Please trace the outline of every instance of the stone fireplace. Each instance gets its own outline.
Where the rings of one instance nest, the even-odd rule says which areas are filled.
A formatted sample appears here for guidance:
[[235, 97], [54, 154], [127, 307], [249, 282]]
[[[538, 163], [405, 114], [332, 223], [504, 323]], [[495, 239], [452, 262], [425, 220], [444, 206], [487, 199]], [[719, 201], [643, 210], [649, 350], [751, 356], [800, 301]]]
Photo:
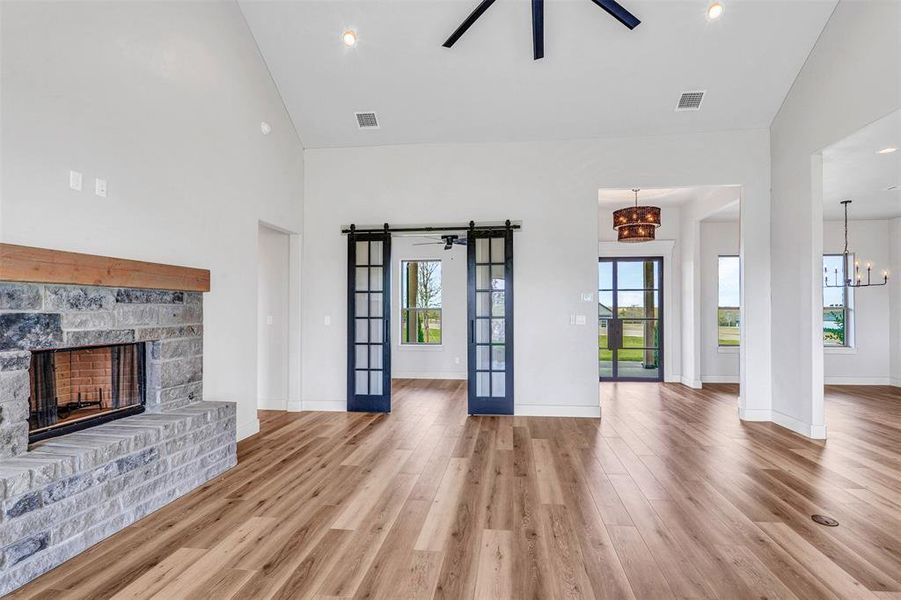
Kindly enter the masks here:
[[[163, 289], [177, 283], [159, 280], [156, 288], [119, 286], [114, 268], [106, 268], [101, 286], [72, 283], [72, 268], [48, 277], [21, 269], [9, 275], [11, 262], [0, 252], [0, 573], [0, 595], [13, 590], [106, 537], [195, 488], [236, 464], [235, 404], [202, 400], [203, 298], [201, 291]], [[129, 262], [131, 283], [135, 271], [148, 270], [150, 285], [161, 270], [181, 268], [115, 260], [116, 267]], [[102, 257], [56, 253], [68, 260], [113, 261]], [[0, 245], [0, 250], [23, 248]], [[59, 277], [61, 284], [45, 280]], [[52, 252], [25, 248], [29, 252]]]

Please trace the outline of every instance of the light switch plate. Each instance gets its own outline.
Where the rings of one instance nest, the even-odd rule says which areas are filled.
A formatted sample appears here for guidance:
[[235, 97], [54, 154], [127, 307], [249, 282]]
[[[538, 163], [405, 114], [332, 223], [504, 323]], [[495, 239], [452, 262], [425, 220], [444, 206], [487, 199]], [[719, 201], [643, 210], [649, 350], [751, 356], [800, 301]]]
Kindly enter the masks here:
[[326, 326], [330, 326], [331, 324], [331, 317], [328, 315], [327, 314], [324, 318], [324, 325]]
[[99, 197], [107, 198], [107, 182], [105, 179], [95, 178], [95, 194]]
[[266, 318], [266, 324], [268, 325], [272, 325], [273, 323], [273, 316], [269, 315], [267, 315]]
[[575, 318], [575, 324], [578, 325], [585, 325], [586, 323], [586, 315], [582, 314], [578, 314]]
[[583, 292], [581, 295], [582, 302], [589, 303], [593, 301], [593, 297], [594, 297], [593, 293], [589, 292]]
[[70, 170], [69, 175], [69, 186], [71, 190], [76, 191], [82, 191], [82, 173], [76, 171]]

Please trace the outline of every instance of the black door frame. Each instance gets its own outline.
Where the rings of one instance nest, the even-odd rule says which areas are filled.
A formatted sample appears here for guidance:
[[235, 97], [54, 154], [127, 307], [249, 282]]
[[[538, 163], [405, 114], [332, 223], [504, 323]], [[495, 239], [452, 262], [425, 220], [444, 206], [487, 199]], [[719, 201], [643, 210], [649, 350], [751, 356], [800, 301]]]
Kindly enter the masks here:
[[[384, 231], [378, 232], [356, 233], [352, 225], [348, 233], [347, 282], [347, 410], [357, 412], [391, 412], [391, 236], [386, 227]], [[371, 379], [371, 371], [382, 371], [382, 394], [356, 394], [356, 371], [365, 371], [367, 375], [367, 392], [372, 384]], [[381, 264], [372, 264], [371, 243], [369, 245], [366, 265], [356, 265], [356, 242], [373, 242], [382, 242], [382, 253]], [[359, 295], [365, 294], [367, 299], [366, 317], [356, 315], [357, 302], [356, 273], [358, 267], [367, 267], [367, 290], [360, 291]], [[381, 317], [369, 315], [372, 304], [369, 300], [372, 293], [382, 293], [382, 313]], [[382, 318], [383, 330], [380, 342], [372, 342], [370, 320]], [[382, 345], [382, 360], [381, 369], [371, 369], [371, 348], [375, 345]], [[358, 369], [356, 363], [356, 350], [361, 344], [367, 347], [367, 367]], [[372, 279], [371, 272], [373, 267], [382, 267], [382, 287], [380, 291], [372, 289]], [[357, 342], [357, 320], [365, 320], [367, 324], [366, 342]]]
[[[599, 264], [605, 262], [612, 263], [611, 274], [612, 274], [613, 302], [611, 308], [612, 316], [608, 321], [608, 347], [612, 352], [612, 376], [608, 377], [599, 376], [599, 381], [606, 382], [664, 382], [664, 374], [665, 322], [664, 305], [664, 256], [624, 256], [622, 257], [598, 257]], [[659, 281], [657, 282], [659, 295], [658, 300], [658, 345], [656, 349], [658, 354], [658, 374], [657, 378], [643, 377], [619, 377], [617, 357], [622, 333], [622, 320], [617, 316], [618, 304], [618, 276], [616, 262], [644, 262], [653, 261], [658, 264]], [[609, 323], [616, 323], [612, 331]], [[598, 285], [599, 294], [601, 289], [599, 280]], [[648, 348], [633, 348], [639, 350], [645, 350]], [[599, 324], [602, 319], [599, 314]]]
[[[468, 413], [474, 415], [514, 415], [514, 332], [513, 253], [513, 230], [508, 221], [506, 227], [485, 231], [469, 230], [467, 248], [467, 307], [469, 324], [468, 357], [467, 371], [468, 375]], [[495, 345], [490, 342], [491, 316], [481, 316], [477, 315], [477, 294], [497, 292], [497, 290], [477, 288], [477, 266], [487, 266], [489, 270], [489, 282], [491, 265], [500, 265], [491, 254], [491, 242], [493, 238], [504, 238], [504, 343], [504, 396], [496, 397], [492, 395], [493, 375], [497, 371], [493, 369], [491, 348]], [[488, 346], [488, 368], [489, 392], [488, 396], [477, 396], [477, 375], [487, 371], [478, 369], [477, 358], [477, 350], [478, 346]], [[488, 263], [478, 263], [476, 253], [478, 239], [488, 239], [489, 254]], [[477, 322], [487, 319], [489, 323], [489, 339], [487, 343], [480, 343], [477, 339]]]

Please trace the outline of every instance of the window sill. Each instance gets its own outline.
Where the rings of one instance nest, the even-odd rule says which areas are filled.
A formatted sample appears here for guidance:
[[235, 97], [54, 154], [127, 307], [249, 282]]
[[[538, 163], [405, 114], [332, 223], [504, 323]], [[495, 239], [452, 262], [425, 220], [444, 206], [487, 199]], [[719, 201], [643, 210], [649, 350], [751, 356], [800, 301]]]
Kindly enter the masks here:
[[442, 351], [444, 348], [443, 344], [418, 344], [398, 343], [398, 349], [406, 351], [408, 350], [413, 351]]
[[721, 354], [740, 354], [740, 346], [717, 346], [717, 352]]
[[824, 354], [856, 354], [858, 350], [854, 347], [824, 347]]

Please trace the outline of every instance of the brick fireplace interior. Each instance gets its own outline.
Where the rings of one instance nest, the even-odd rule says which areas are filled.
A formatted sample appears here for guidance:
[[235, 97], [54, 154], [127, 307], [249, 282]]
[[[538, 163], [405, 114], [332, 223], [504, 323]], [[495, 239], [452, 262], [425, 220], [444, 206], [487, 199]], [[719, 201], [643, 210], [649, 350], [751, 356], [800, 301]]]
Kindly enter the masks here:
[[35, 441], [77, 430], [91, 425], [143, 411], [145, 390], [144, 343], [33, 352], [31, 356], [29, 434], [30, 441]]

